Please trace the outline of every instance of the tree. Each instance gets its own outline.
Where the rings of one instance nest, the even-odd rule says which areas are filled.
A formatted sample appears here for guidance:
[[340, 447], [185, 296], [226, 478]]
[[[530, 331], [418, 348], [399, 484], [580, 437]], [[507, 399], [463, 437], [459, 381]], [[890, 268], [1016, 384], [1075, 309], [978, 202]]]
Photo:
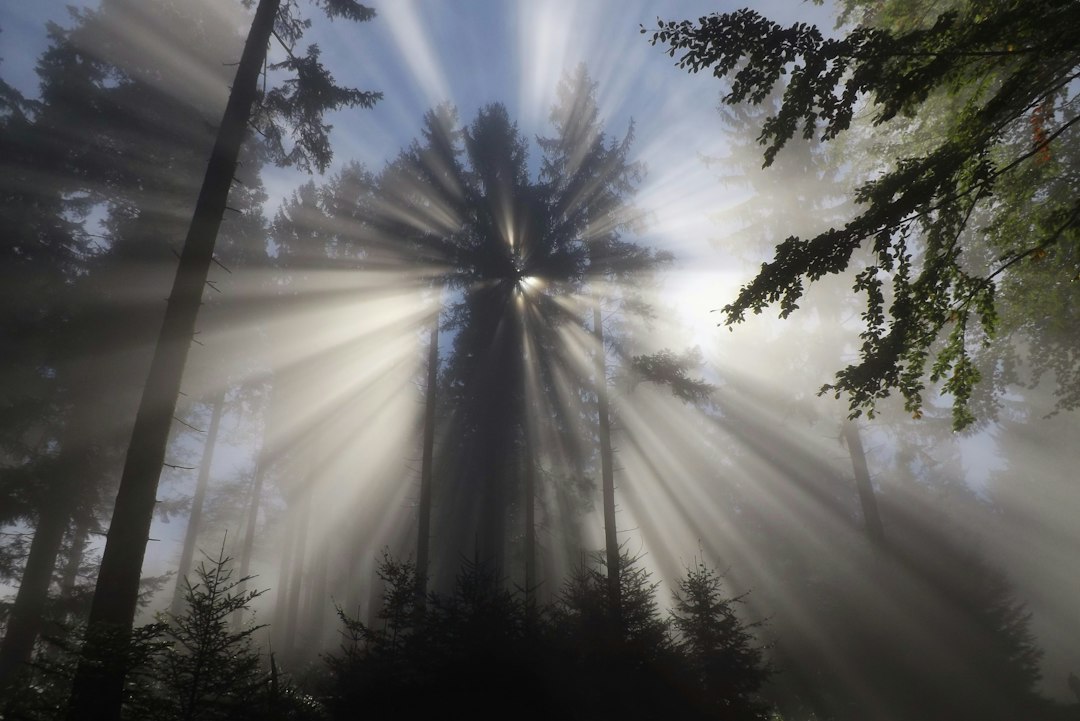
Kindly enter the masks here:
[[216, 558], [208, 556], [195, 567], [196, 584], [183, 579], [183, 612], [169, 615], [163, 629], [162, 640], [166, 647], [158, 655], [156, 679], [163, 684], [155, 718], [185, 720], [208, 719], [261, 718], [265, 709], [258, 709], [256, 697], [263, 689], [264, 681], [259, 654], [252, 648], [251, 638], [262, 626], [251, 625], [237, 630], [230, 630], [231, 618], [261, 595], [263, 591], [244, 591], [239, 587], [251, 579], [233, 578], [230, 559], [224, 555], [224, 544]]
[[[123, 693], [123, 669], [93, 651], [104, 637], [128, 632], [133, 622], [140, 573], [156, 499], [156, 491], [184, 366], [219, 228], [233, 181], [238, 156], [249, 122], [254, 121], [278, 151], [281, 161], [324, 168], [330, 157], [326, 125], [321, 121], [323, 111], [343, 106], [371, 106], [379, 95], [336, 86], [320, 62], [318, 48], [313, 46], [300, 58], [291, 49], [308, 24], [295, 18], [293, 0], [260, 0], [251, 27], [197, 201], [134, 426], [99, 575], [88, 627], [88, 658], [75, 678], [69, 710], [69, 719], [118, 719]], [[296, 80], [271, 90], [262, 98], [259, 114], [252, 115], [269, 40], [275, 34], [284, 46], [288, 57], [275, 67], [296, 73]], [[350, 0], [320, 0], [316, 3], [331, 17], [339, 16], [358, 21], [370, 20], [374, 12]], [[285, 130], [274, 122], [280, 120], [297, 130], [296, 144], [289, 150], [284, 149]]]
[[[355, 718], [358, 709], [419, 718], [437, 713], [448, 706], [468, 708], [480, 719], [505, 711], [503, 698], [526, 698], [533, 694], [544, 651], [535, 635], [530, 634], [524, 604], [495, 577], [491, 564], [465, 560], [450, 593], [431, 592], [426, 599], [424, 614], [417, 614], [415, 565], [384, 556], [377, 573], [383, 582], [383, 602], [377, 623], [367, 625], [339, 611], [345, 630], [341, 651], [325, 658], [331, 673], [327, 706], [332, 719]], [[545, 718], [534, 706], [546, 708], [545, 699], [532, 699], [518, 714], [526, 718]], [[501, 691], [497, 695], [484, 692], [494, 687]]]
[[[866, 98], [874, 104], [876, 125], [919, 112], [934, 96], [953, 96], [960, 106], [922, 152], [903, 154], [853, 195], [863, 209], [850, 223], [806, 239], [794, 235], [776, 246], [776, 255], [723, 311], [730, 326], [776, 302], [784, 318], [797, 308], [805, 283], [847, 270], [856, 249], [867, 245], [873, 260], [855, 274], [854, 291], [866, 294], [860, 361], [840, 371], [822, 391], [848, 395], [852, 416], [873, 411], [875, 401], [898, 389], [909, 412], [919, 415], [927, 380], [953, 396], [954, 425], [960, 429], [975, 421], [969, 403], [980, 376], [972, 352], [996, 331], [999, 291], [1024, 269], [1047, 257], [1070, 258], [1080, 218], [1072, 174], [1054, 163], [1064, 148], [1073, 146], [1077, 116], [1068, 88], [1080, 65], [1076, 36], [1080, 9], [1066, 0], [1041, 0], [1022, 4], [973, 3], [939, 15], [930, 26], [892, 31], [861, 25], [842, 38], [824, 38], [817, 28], [799, 23], [786, 29], [749, 9], [701, 18], [700, 23], [662, 21], [650, 37], [691, 73], [710, 68], [717, 78], [731, 78], [724, 103], [761, 102], [785, 74], [789, 77], [780, 110], [763, 121], [760, 137], [766, 165], [795, 133], [831, 139], [849, 128], [856, 110]], [[1030, 194], [1019, 199], [1003, 190], [1023, 175]]]
[[225, 402], [225, 391], [223, 388], [213, 400], [210, 423], [207, 431], [205, 443], [199, 466], [198, 478], [184, 540], [171, 609], [172, 615], [177, 616], [181, 613], [186, 594], [187, 576], [191, 570], [196, 543], [202, 527], [201, 520], [214, 452], [218, 437], [222, 413]]
[[[581, 274], [580, 245], [549, 232], [548, 202], [541, 185], [530, 179], [526, 162], [528, 146], [502, 105], [483, 107], [469, 127], [459, 128], [456, 112], [445, 105], [426, 114], [422, 140], [409, 147], [381, 173], [373, 224], [388, 248], [396, 245], [398, 261], [431, 267], [421, 285], [443, 285], [453, 290], [442, 327], [458, 331], [443, 371], [438, 403], [442, 410], [441, 433], [458, 441], [440, 448], [435, 459], [425, 450], [418, 540], [423, 546], [430, 522], [423, 520], [434, 493], [453, 524], [444, 534], [444, 545], [464, 551], [475, 539], [485, 560], [501, 565], [507, 535], [506, 514], [516, 506], [517, 481], [525, 475], [525, 546], [536, 549], [530, 514], [529, 471], [534, 463], [524, 410], [526, 363], [543, 367], [547, 340], [540, 340], [563, 316], [547, 297], [573, 285]], [[420, 584], [425, 582], [429, 565], [425, 549], [420, 547]], [[525, 550], [526, 577], [533, 575], [535, 551]], [[427, 424], [424, 445], [432, 443], [435, 424]], [[433, 468], [440, 469], [439, 479], [429, 477]], [[539, 326], [530, 318], [544, 317]]]
[[[15, 89], [0, 81], [0, 154], [3, 158], [5, 180], [0, 185], [0, 220], [12, 237], [0, 253], [0, 303], [4, 310], [0, 322], [0, 342], [8, 349], [2, 362], [0, 393], [0, 454], [4, 459], [3, 480], [0, 484], [0, 524], [8, 525], [31, 520], [37, 528], [22, 566], [20, 588], [8, 618], [0, 655], [0, 689], [5, 688], [33, 649], [55, 562], [69, 518], [64, 514], [48, 512], [49, 483], [67, 470], [49, 450], [59, 434], [54, 430], [67, 416], [62, 379], [55, 378], [57, 337], [70, 338], [65, 320], [70, 310], [70, 286], [84, 266], [85, 237], [78, 222], [79, 204], [65, 203], [61, 193], [40, 192], [33, 178], [49, 164], [41, 152], [43, 137], [34, 119], [41, 107], [23, 98]], [[7, 578], [17, 576], [15, 558], [4, 558], [3, 567]], [[41, 303], [42, 294], [55, 300]], [[10, 547], [3, 554], [15, 556]]]
[[761, 702], [758, 693], [772, 671], [763, 661], [763, 648], [755, 643], [750, 631], [761, 624], [745, 624], [737, 617], [735, 606], [743, 597], [724, 598], [721, 577], [701, 560], [696, 566], [687, 569], [674, 594], [674, 603], [671, 611], [672, 623], [691, 667], [695, 682], [701, 692], [703, 705], [719, 718], [732, 719], [763, 719], [769, 717], [767, 705]]
[[620, 548], [617, 533], [610, 399], [608, 394], [607, 351], [604, 329], [604, 315], [624, 308], [644, 315], [651, 311], [629, 288], [631, 278], [638, 279], [673, 259], [669, 253], [656, 251], [622, 239], [624, 233], [641, 228], [640, 214], [631, 201], [644, 172], [642, 165], [631, 161], [629, 154], [634, 135], [632, 121], [623, 139], [608, 139], [603, 130], [596, 98], [596, 86], [581, 64], [562, 78], [557, 89], [557, 102], [549, 115], [556, 134], [538, 141], [545, 154], [541, 175], [552, 200], [552, 221], [555, 234], [584, 244], [586, 267], [584, 279], [592, 283], [591, 332], [594, 338], [592, 391], [596, 399], [597, 446], [601, 484], [610, 607], [617, 614], [620, 607]]
[[[158, 302], [131, 302], [134, 297], [160, 298], [173, 258], [166, 239], [184, 232], [177, 219], [190, 210], [202, 171], [197, 155], [212, 141], [203, 117], [216, 100], [182, 83], [165, 90], [157, 80], [169, 74], [169, 50], [184, 51], [198, 59], [187, 65], [226, 82], [212, 52], [239, 45], [225, 24], [209, 30], [198, 8], [162, 0], [151, 4], [109, 0], [99, 9], [77, 11], [73, 28], [49, 25], [50, 45], [38, 62], [42, 98], [11, 118], [4, 136], [7, 181], [2, 202], [14, 253], [4, 271], [23, 269], [5, 290], [29, 283], [41, 294], [47, 281], [65, 279], [31, 314], [25, 300], [10, 304], [18, 339], [21, 373], [4, 375], [19, 385], [5, 388], [5, 404], [36, 421], [30, 426], [4, 414], [5, 434], [18, 433], [24, 448], [11, 456], [23, 464], [6, 479], [33, 527], [33, 539], [18, 586], [17, 611], [0, 648], [0, 683], [30, 657], [66, 533], [71, 533], [73, 548], [88, 531], [98, 532], [105, 496], [112, 493], [124, 432], [137, 402], [129, 379], [146, 372], [144, 350], [161, 319]], [[249, 163], [237, 181], [245, 186], [232, 197], [232, 206], [246, 216], [259, 194], [258, 161]], [[159, 39], [161, 54], [132, 53], [130, 40], [116, 37], [118, 27], [152, 36], [163, 26], [182, 29]], [[47, 444], [48, 452], [34, 458], [27, 443], [31, 438]], [[100, 213], [98, 233], [86, 225], [91, 208]], [[32, 413], [26, 405], [32, 400], [47, 405]], [[228, 235], [234, 237], [243, 220], [230, 225]]]
[[[686, 659], [672, 637], [670, 621], [659, 610], [655, 594], [659, 585], [640, 563], [640, 559], [624, 551], [619, 555], [620, 571], [614, 575], [604, 568], [607, 557], [606, 550], [583, 560], [565, 581], [549, 612], [555, 663], [552, 671], [567, 706], [582, 718], [643, 719], [670, 716], [674, 718], [696, 718], [697, 700], [691, 691], [695, 685], [687, 678]], [[611, 577], [618, 578], [621, 587], [614, 608], [609, 586]]]

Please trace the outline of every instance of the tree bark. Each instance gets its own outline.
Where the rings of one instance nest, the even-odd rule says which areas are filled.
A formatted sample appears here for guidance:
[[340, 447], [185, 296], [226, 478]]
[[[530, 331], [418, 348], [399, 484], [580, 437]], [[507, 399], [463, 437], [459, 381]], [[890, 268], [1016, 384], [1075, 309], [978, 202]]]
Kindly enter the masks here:
[[83, 658], [76, 671], [67, 716], [70, 721], [119, 721], [126, 670], [123, 654], [109, 648], [109, 636], [126, 647], [137, 606], [141, 570], [156, 502], [157, 488], [181, 380], [213, 252], [250, 115], [280, 0], [260, 0], [249, 32], [188, 231], [133, 430], [92, 603]]
[[34, 645], [42, 627], [43, 616], [57, 558], [71, 515], [69, 506], [64, 499], [57, 499], [58, 506], [41, 509], [24, 570], [0, 651], [0, 691], [14, 681], [25, 664], [30, 660]]
[[332, 615], [332, 607], [330, 603], [331, 593], [328, 587], [330, 546], [327, 538], [321, 537], [315, 547], [304, 607], [304, 611], [300, 627], [304, 635], [304, 659], [310, 658], [323, 650], [323, 642], [326, 635], [327, 625]]
[[277, 581], [277, 590], [271, 629], [272, 638], [276, 641], [279, 649], [284, 646], [284, 641], [289, 591], [291, 580], [290, 576], [296, 543], [296, 531], [298, 520], [295, 513], [287, 513], [285, 532], [280, 558], [279, 571]]
[[856, 486], [862, 510], [866, 532], [874, 546], [883, 547], [886, 541], [882, 522], [879, 511], [875, 494], [869, 473], [865, 452], [857, 425], [852, 420], [845, 420], [843, 424], [843, 432], [851, 457]]
[[[255, 456], [255, 465], [252, 486], [244, 529], [244, 536], [240, 552], [239, 583], [238, 591], [241, 595], [247, 591], [246, 579], [250, 573], [266, 471], [276, 462], [276, 454], [268, 447], [268, 440], [274, 438], [275, 421], [279, 408], [277, 385], [273, 380], [280, 380], [275, 377], [272, 381], [269, 399], [266, 409], [260, 447]], [[243, 619], [243, 610], [238, 610], [233, 618], [234, 628], [239, 629]], [[282, 570], [278, 580], [279, 586], [287, 574], [287, 564]], [[288, 549], [287, 545], [282, 555], [287, 555]]]
[[[265, 466], [261, 452], [257, 455], [252, 487], [244, 531], [244, 537], [240, 552], [239, 579], [238, 594], [243, 595], [247, 589], [247, 579], [249, 575], [262, 492], [265, 470]], [[243, 618], [243, 611], [238, 609], [233, 618], [233, 624], [234, 630], [240, 628]]]
[[245, 527], [245, 533], [240, 555], [239, 579], [241, 583], [240, 592], [242, 593], [246, 586], [245, 578], [249, 575], [260, 506], [265, 473], [265, 465], [261, 458], [257, 458]]
[[[65, 532], [71, 527], [73, 518], [81, 510], [80, 505], [89, 501], [79, 499], [81, 485], [92, 482], [93, 444], [84, 437], [87, 429], [99, 422], [93, 402], [86, 396], [76, 398], [72, 417], [67, 420], [60, 446], [60, 457], [55, 481], [51, 486], [49, 496], [38, 509], [38, 519], [3, 641], [0, 645], [0, 691], [14, 680], [22, 666], [30, 660], [36, 640], [44, 628], [44, 615]], [[89, 530], [84, 522], [80, 527], [84, 535]], [[61, 584], [61, 592], [67, 587]]]
[[523, 421], [524, 451], [524, 487], [525, 521], [524, 547], [525, 563], [525, 592], [528, 609], [531, 614], [535, 604], [534, 593], [537, 585], [536, 576], [536, 536], [535, 513], [535, 460], [533, 454], [532, 432], [530, 420], [527, 416]]
[[424, 429], [421, 469], [418, 515], [417, 563], [416, 572], [417, 585], [416, 592], [416, 603], [422, 607], [426, 600], [428, 575], [432, 494], [433, 454], [435, 426], [437, 378], [439, 357], [438, 352], [438, 342], [439, 324], [437, 315], [430, 332], [427, 374], [427, 384], [425, 404]]
[[301, 490], [298, 512], [300, 516], [297, 524], [292, 566], [290, 573], [287, 606], [284, 625], [282, 655], [286, 660], [293, 661], [296, 636], [300, 615], [301, 590], [306, 564], [306, 548], [311, 508], [311, 488]]
[[178, 616], [184, 611], [186, 584], [187, 578], [191, 570], [196, 543], [201, 527], [201, 519], [214, 452], [220, 427], [220, 423], [225, 397], [225, 390], [223, 389], [213, 402], [212, 413], [198, 475], [179, 565], [171, 608], [172, 616]]
[[90, 522], [87, 518], [75, 518], [71, 546], [66, 556], [64, 568], [60, 581], [60, 591], [67, 599], [73, 597], [77, 584], [78, 577], [86, 547], [90, 530], [89, 526]]
[[621, 606], [619, 551], [616, 526], [613, 472], [613, 453], [611, 445], [609, 408], [606, 373], [605, 346], [600, 303], [598, 298], [593, 307], [593, 331], [597, 346], [595, 362], [599, 447], [601, 465], [607, 575], [609, 602], [612, 612], [617, 615]]

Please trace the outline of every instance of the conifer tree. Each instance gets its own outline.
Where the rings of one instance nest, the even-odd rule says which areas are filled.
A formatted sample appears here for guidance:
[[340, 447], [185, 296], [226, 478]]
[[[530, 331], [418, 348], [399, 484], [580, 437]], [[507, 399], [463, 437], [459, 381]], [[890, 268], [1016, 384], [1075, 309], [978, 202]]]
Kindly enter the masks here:
[[[294, 0], [261, 0], [258, 4], [208, 166], [185, 243], [132, 434], [90, 614], [87, 641], [87, 657], [75, 679], [69, 711], [71, 720], [116, 721], [122, 706], [124, 669], [95, 651], [107, 637], [122, 638], [132, 627], [140, 573], [156, 498], [156, 490], [183, 371], [219, 228], [224, 214], [241, 145], [251, 122], [260, 127], [283, 162], [324, 168], [331, 159], [323, 111], [343, 106], [371, 106], [378, 95], [336, 86], [320, 62], [318, 47], [310, 46], [304, 56], [294, 54], [293, 47], [308, 24], [296, 18]], [[258, 113], [253, 115], [268, 45], [274, 34], [285, 46], [287, 58], [276, 67], [296, 73], [297, 81], [268, 91], [261, 100]], [[320, 0], [316, 3], [331, 17], [338, 16], [359, 21], [369, 20], [374, 12], [350, 0]], [[297, 132], [296, 144], [288, 150], [283, 146], [290, 128]]]
[[724, 597], [721, 577], [702, 561], [687, 569], [674, 594], [674, 603], [671, 613], [673, 626], [690, 667], [704, 707], [717, 718], [732, 719], [769, 719], [769, 708], [760, 698], [761, 687], [771, 674], [764, 660], [763, 648], [750, 633], [758, 624], [746, 624], [737, 617], [736, 608], [742, 597]]

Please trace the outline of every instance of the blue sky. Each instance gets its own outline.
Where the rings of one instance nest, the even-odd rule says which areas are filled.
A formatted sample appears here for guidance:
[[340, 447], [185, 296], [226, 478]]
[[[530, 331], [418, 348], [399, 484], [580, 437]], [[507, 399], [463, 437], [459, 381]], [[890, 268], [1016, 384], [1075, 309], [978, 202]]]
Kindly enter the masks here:
[[[622, 134], [631, 118], [636, 121], [640, 147], [646, 148], [678, 124], [680, 149], [686, 154], [709, 142], [709, 126], [719, 87], [709, 77], [693, 78], [673, 66], [673, 61], [639, 35], [639, 25], [653, 26], [658, 15], [669, 19], [694, 18], [710, 12], [734, 9], [746, 2], [691, 0], [593, 0], [585, 3], [568, 0], [396, 0], [369, 2], [379, 15], [371, 23], [329, 22], [303, 3], [316, 23], [304, 41], [317, 43], [340, 82], [385, 93], [384, 99], [374, 110], [341, 112], [334, 117], [337, 164], [356, 159], [376, 168], [417, 134], [424, 111], [441, 101], [456, 103], [465, 121], [484, 103], [503, 102], [529, 138], [545, 131], [548, 111], [560, 73], [583, 61], [599, 84], [599, 95], [610, 130]], [[9, 0], [0, 4], [0, 76], [27, 94], [36, 94], [35, 60], [45, 46], [45, 23], [70, 24], [68, 5], [96, 6], [97, 2], [53, 0], [26, 2]], [[831, 26], [829, 10], [798, 0], [773, 0], [751, 4], [762, 12], [781, 21], [815, 20]], [[280, 173], [270, 181], [279, 192], [297, 180]], [[701, 139], [684, 130], [689, 121], [700, 125]]]

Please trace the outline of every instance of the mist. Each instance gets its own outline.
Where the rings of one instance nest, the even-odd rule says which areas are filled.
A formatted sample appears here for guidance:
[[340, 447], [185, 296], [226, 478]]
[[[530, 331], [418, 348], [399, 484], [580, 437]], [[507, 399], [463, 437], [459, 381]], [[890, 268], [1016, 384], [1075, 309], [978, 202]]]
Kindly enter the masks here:
[[[946, 719], [1071, 719], [1080, 707], [1080, 545], [1073, 256], [997, 277], [989, 209], [961, 232], [971, 273], [995, 277], [1000, 333], [973, 336], [972, 422], [959, 429], [948, 375], [926, 382], [917, 408], [894, 392], [867, 411], [825, 386], [859, 358], [872, 325], [855, 274], [876, 264], [870, 248], [857, 249], [845, 271], [814, 280], [788, 316], [777, 303], [728, 326], [722, 312], [790, 235], [808, 239], [859, 217], [858, 188], [890, 171], [948, 112], [873, 122], [868, 101], [838, 139], [794, 136], [764, 168], [761, 123], [783, 103], [779, 91], [752, 106], [724, 104], [730, 81], [687, 72], [642, 34], [657, 21], [737, 9], [699, 2], [443, 4], [374, 2], [375, 18], [325, 17], [333, 3], [286, 2], [271, 37], [187, 349], [156, 486], [133, 625], [163, 645], [125, 657], [122, 718], [211, 718], [176, 700], [192, 657], [178, 620], [195, 618], [216, 578], [221, 590], [217, 630], [234, 655], [213, 674], [233, 684], [230, 718], [263, 717], [341, 719], [379, 710], [406, 715], [450, 710], [531, 718]], [[0, 718], [71, 718], [99, 608], [124, 594], [98, 573], [136, 449], [131, 445], [177, 270], [255, 10], [239, 2], [100, 0], [66, 11], [58, 2], [0, 9], [0, 210], [4, 227], [0, 274], [0, 615], [4, 633]], [[382, 97], [274, 111], [272, 88], [298, 88], [302, 53], [314, 42], [319, 70], [341, 87]], [[816, 22], [830, 38], [851, 29], [863, 2], [818, 5], [754, 4], [779, 23]], [[1052, 162], [1071, 163], [1077, 143], [1065, 125]], [[920, 267], [933, 236], [912, 231], [910, 257]], [[1075, 79], [1052, 111], [1071, 118]], [[1008, 129], [1027, 143], [1025, 120]]]

